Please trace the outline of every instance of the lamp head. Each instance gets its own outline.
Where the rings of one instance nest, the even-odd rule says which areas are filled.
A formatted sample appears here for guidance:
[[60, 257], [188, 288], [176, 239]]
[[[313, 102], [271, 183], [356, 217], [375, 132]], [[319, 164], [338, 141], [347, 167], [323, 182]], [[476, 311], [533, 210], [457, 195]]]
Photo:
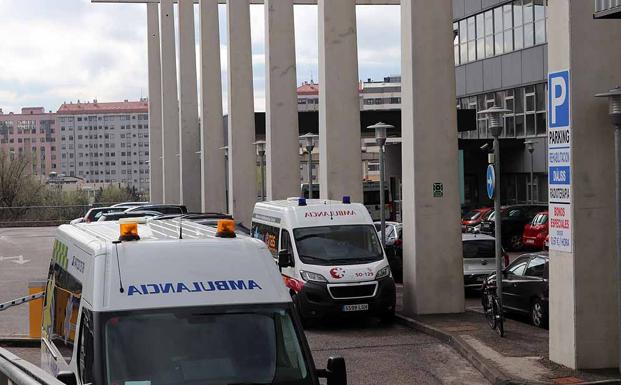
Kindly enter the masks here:
[[618, 87], [612, 89], [605, 93], [596, 94], [595, 97], [607, 97], [609, 104], [609, 115], [612, 122], [615, 126], [621, 125], [621, 87], [617, 86]]
[[266, 145], [266, 141], [262, 140], [254, 142], [254, 144], [256, 147], [257, 153], [259, 156], [263, 156], [265, 153]]
[[512, 111], [507, 109], [495, 106], [493, 106], [488, 109], [478, 112], [478, 114], [483, 115], [488, 119], [488, 128], [492, 134], [493, 137], [498, 137], [502, 131], [504, 124], [504, 115]]
[[299, 138], [302, 145], [304, 147], [311, 150], [312, 152], [312, 148], [314, 148], [316, 140], [319, 136], [311, 133], [307, 133], [305, 134], [300, 136]]
[[366, 128], [374, 130], [376, 143], [380, 146], [382, 146], [385, 144], [387, 136], [387, 131], [390, 129], [394, 129], [394, 126], [380, 122], [377, 123]]

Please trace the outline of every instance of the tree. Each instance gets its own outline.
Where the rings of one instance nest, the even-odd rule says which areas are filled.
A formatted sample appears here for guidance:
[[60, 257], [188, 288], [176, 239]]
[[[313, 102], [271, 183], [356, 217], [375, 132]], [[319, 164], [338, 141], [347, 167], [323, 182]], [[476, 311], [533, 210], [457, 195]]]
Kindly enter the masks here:
[[121, 187], [114, 185], [108, 185], [107, 187], [100, 189], [96, 195], [95, 200], [98, 203], [115, 203], [128, 201], [132, 201], [136, 200], [136, 198], [129, 187]]
[[0, 207], [6, 207], [8, 211], [9, 218], [15, 218], [19, 213], [23, 211], [20, 207], [36, 205], [40, 203], [44, 185], [30, 174], [31, 164], [27, 158], [21, 155], [16, 157], [10, 155], [0, 150]]

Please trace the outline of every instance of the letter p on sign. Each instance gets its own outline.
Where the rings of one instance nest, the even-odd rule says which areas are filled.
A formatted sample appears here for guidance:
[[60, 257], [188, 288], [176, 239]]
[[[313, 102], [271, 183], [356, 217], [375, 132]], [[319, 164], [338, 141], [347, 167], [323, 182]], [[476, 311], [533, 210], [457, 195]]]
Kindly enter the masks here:
[[568, 127], [570, 123], [570, 97], [569, 70], [564, 71], [549, 73], [548, 78], [548, 115], [549, 127], [552, 128]]

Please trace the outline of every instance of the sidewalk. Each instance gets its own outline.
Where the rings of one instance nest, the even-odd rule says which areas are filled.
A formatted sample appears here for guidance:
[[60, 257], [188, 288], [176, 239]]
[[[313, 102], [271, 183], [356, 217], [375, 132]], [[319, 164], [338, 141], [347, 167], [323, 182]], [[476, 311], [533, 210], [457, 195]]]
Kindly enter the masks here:
[[400, 322], [417, 330], [436, 337], [450, 345], [475, 366], [492, 384], [586, 384], [590, 383], [621, 384], [621, 377], [616, 369], [589, 371], [575, 371], [548, 361], [548, 331], [530, 325], [517, 319], [505, 319], [505, 338], [500, 338], [488, 325], [482, 313], [470, 310], [460, 314], [429, 315], [409, 317], [399, 314], [398, 318]]

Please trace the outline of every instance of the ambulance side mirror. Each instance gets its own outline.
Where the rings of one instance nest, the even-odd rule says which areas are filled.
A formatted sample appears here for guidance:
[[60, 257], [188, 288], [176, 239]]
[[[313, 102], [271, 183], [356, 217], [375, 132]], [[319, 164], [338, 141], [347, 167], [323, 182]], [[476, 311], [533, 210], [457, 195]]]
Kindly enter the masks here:
[[292, 255], [288, 252], [290, 251], [282, 249], [278, 253], [278, 264], [280, 268], [284, 268], [292, 266]]
[[76, 385], [77, 383], [76, 378], [73, 372], [69, 371], [62, 371], [58, 373], [56, 377], [58, 380], [66, 385]]
[[325, 370], [318, 370], [317, 373], [318, 377], [327, 379], [327, 385], [347, 385], [347, 381], [346, 366], [344, 358], [340, 357], [330, 357], [328, 360], [327, 365]]

